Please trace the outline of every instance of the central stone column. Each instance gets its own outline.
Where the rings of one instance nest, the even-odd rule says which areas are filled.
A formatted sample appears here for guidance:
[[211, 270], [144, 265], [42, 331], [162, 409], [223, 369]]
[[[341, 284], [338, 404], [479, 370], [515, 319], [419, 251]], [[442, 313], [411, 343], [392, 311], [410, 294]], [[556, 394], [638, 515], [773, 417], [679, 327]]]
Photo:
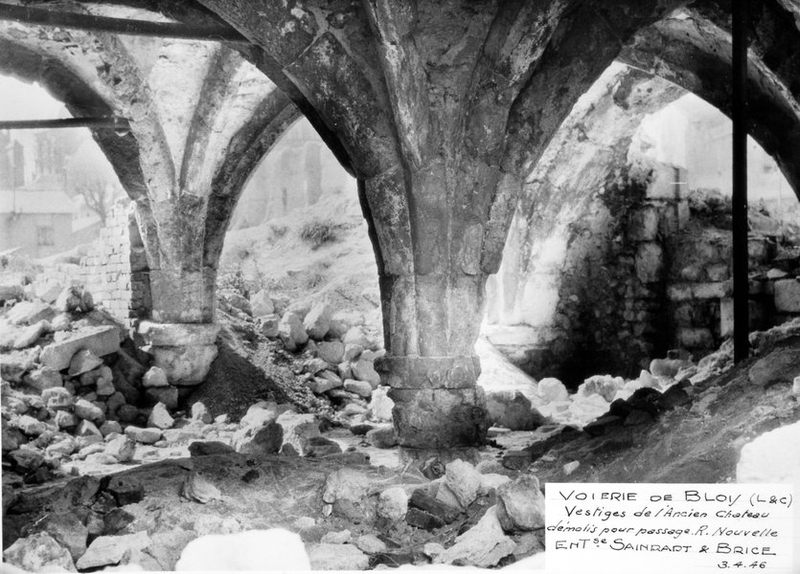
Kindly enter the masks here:
[[435, 163], [410, 175], [401, 168], [363, 182], [362, 191], [367, 202], [366, 212], [378, 255], [386, 356], [376, 361], [376, 367], [394, 402], [393, 421], [400, 446], [429, 449], [481, 446], [485, 441], [488, 426], [484, 392], [477, 384], [481, 366], [474, 350], [485, 308], [485, 286], [487, 275], [495, 270], [504, 235], [494, 231], [500, 216], [490, 208], [490, 197], [512, 192], [521, 183], [515, 178], [506, 176], [497, 169], [475, 160], [469, 162]]

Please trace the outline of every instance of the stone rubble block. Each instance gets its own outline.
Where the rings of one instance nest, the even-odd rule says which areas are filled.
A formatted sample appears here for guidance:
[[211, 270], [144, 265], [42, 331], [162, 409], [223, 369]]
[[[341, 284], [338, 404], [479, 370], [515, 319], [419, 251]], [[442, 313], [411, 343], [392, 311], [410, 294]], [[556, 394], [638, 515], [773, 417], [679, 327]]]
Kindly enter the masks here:
[[174, 420], [163, 403], [159, 402], [153, 408], [148, 418], [148, 426], [163, 430], [171, 428], [174, 424]]
[[264, 426], [271, 422], [275, 421], [278, 417], [278, 411], [277, 404], [265, 401], [251, 405], [245, 415], [240, 419], [240, 427], [246, 427], [259, 428]]
[[76, 572], [76, 567], [68, 550], [60, 545], [52, 536], [45, 532], [40, 532], [26, 537], [20, 538], [2, 552], [4, 561], [21, 569], [26, 572], [54, 572], [59, 571]]
[[311, 308], [303, 320], [303, 326], [310, 339], [317, 341], [321, 341], [329, 331], [331, 322], [332, 310], [328, 304], [324, 303], [320, 303]]
[[445, 480], [448, 487], [452, 490], [461, 506], [465, 508], [469, 506], [477, 497], [481, 484], [481, 474], [470, 464], [462, 460], [458, 459], [446, 465]]
[[602, 397], [609, 403], [614, 400], [616, 393], [624, 387], [626, 381], [621, 377], [613, 377], [609, 375], [596, 375], [586, 379], [579, 387], [577, 393], [580, 397], [584, 397], [592, 395], [598, 395]]
[[304, 328], [303, 323], [298, 314], [288, 310], [283, 316], [278, 327], [278, 334], [288, 351], [296, 351], [308, 342], [308, 336]]
[[486, 393], [487, 408], [490, 424], [516, 431], [525, 431], [534, 430], [548, 421], [538, 410], [533, 407], [529, 399], [520, 391], [499, 391], [490, 391]]
[[529, 474], [523, 474], [511, 482], [505, 483], [499, 487], [497, 492], [498, 496], [497, 513], [500, 522], [506, 532], [511, 532], [519, 530], [530, 531], [545, 525], [545, 501], [540, 489], [539, 482], [535, 477]]
[[793, 278], [791, 279], [783, 279], [775, 281], [774, 286], [774, 300], [776, 311], [783, 313], [800, 313], [800, 282]]
[[74, 404], [74, 411], [75, 415], [82, 419], [94, 422], [103, 419], [103, 413], [100, 408], [84, 398], [78, 398]]
[[540, 395], [545, 402], [557, 402], [567, 400], [569, 395], [568, 391], [565, 385], [557, 379], [551, 377], [540, 380], [537, 387]]
[[277, 454], [280, 450], [283, 444], [283, 427], [276, 422], [271, 421], [260, 427], [245, 427], [236, 432], [232, 439], [232, 444], [236, 452], [260, 455], [268, 455]]
[[381, 381], [381, 377], [375, 369], [374, 366], [373, 361], [363, 357], [363, 356], [353, 364], [352, 369], [355, 379], [368, 383], [373, 389], [380, 385]]
[[125, 435], [130, 437], [135, 441], [144, 444], [153, 444], [159, 441], [162, 437], [162, 433], [161, 429], [155, 428], [142, 428], [134, 426], [129, 426], [125, 428]]
[[283, 428], [283, 432], [284, 436], [283, 441], [284, 445], [291, 445], [300, 456], [305, 456], [308, 452], [310, 448], [310, 439], [320, 436], [319, 423], [314, 414], [299, 414], [289, 411], [278, 416], [277, 421]]
[[309, 551], [309, 558], [312, 570], [347, 571], [365, 570], [369, 568], [369, 556], [363, 552], [356, 546], [352, 544], [337, 544], [321, 543], [310, 546]]
[[91, 351], [95, 356], [102, 357], [120, 350], [120, 333], [118, 328], [114, 326], [99, 326], [97, 327], [85, 327], [72, 333], [70, 338], [50, 344], [43, 349], [39, 358], [40, 362], [45, 366], [60, 371], [69, 367], [73, 356], [79, 351], [84, 350]]
[[136, 445], [135, 441], [128, 436], [120, 435], [108, 441], [104, 449], [104, 453], [112, 457], [118, 462], [122, 463], [131, 461], [133, 458], [135, 453]]
[[23, 349], [31, 346], [45, 334], [51, 330], [51, 324], [46, 320], [41, 320], [23, 329], [16, 337], [13, 347], [16, 349]]
[[63, 386], [63, 381], [59, 371], [46, 367], [42, 367], [27, 374], [24, 378], [24, 382], [29, 386], [40, 391], [50, 388], [61, 387]]
[[171, 386], [165, 387], [153, 387], [145, 390], [145, 396], [151, 404], [163, 403], [167, 409], [172, 410], [176, 409], [178, 405], [179, 395], [179, 391], [177, 387]]
[[59, 429], [70, 429], [75, 427], [79, 424], [80, 420], [73, 414], [64, 410], [60, 410], [55, 413], [54, 421], [56, 425]]
[[6, 315], [6, 319], [13, 325], [31, 325], [43, 320], [50, 321], [56, 314], [49, 305], [40, 301], [31, 302], [27, 301], [23, 301], [13, 306]]
[[74, 434], [77, 437], [93, 437], [98, 439], [102, 439], [102, 434], [96, 425], [91, 421], [83, 419], [79, 421], [79, 422], [75, 429]]
[[268, 338], [275, 338], [279, 336], [279, 331], [280, 317], [276, 314], [268, 314], [270, 315], [259, 316], [257, 319], [257, 324], [262, 335]]
[[274, 314], [275, 310], [274, 304], [267, 291], [262, 289], [250, 297], [251, 310], [254, 317], [260, 317]]
[[30, 349], [15, 351], [3, 354], [2, 361], [0, 361], [0, 376], [5, 380], [14, 383], [22, 383], [25, 375], [29, 372], [33, 370], [36, 362], [41, 359], [39, 347], [35, 347]]
[[142, 376], [142, 386], [146, 388], [153, 387], [165, 387], [169, 385], [166, 374], [163, 369], [157, 366], [153, 366]]
[[397, 438], [393, 427], [389, 426], [384, 428], [376, 428], [368, 431], [365, 436], [370, 445], [376, 448], [385, 449], [392, 448], [397, 445]]
[[330, 365], [336, 365], [344, 360], [345, 346], [341, 341], [322, 341], [317, 346], [318, 357]]
[[485, 568], [496, 566], [501, 559], [513, 553], [516, 547], [514, 541], [504, 533], [497, 515], [497, 506], [489, 509], [475, 526], [457, 537], [454, 545], [435, 556], [434, 562], [440, 564], [448, 564], [457, 563]]
[[384, 490], [378, 495], [377, 512], [378, 516], [385, 519], [391, 523], [394, 523], [403, 520], [408, 510], [409, 502], [409, 498], [405, 491], [402, 487], [396, 486]]
[[151, 544], [151, 540], [146, 531], [142, 531], [132, 534], [113, 536], [101, 536], [93, 540], [86, 552], [76, 563], [77, 568], [81, 570], [93, 569], [105, 566], [118, 565], [126, 554], [134, 550], [142, 550]]
[[193, 386], [202, 383], [209, 370], [211, 364], [218, 354], [218, 347], [214, 344], [199, 346], [168, 346], [151, 348], [155, 364], [165, 371], [168, 379], [173, 385], [184, 386]]
[[348, 379], [343, 382], [343, 386], [344, 390], [354, 393], [362, 397], [367, 398], [371, 397], [373, 388], [371, 384], [365, 381]]
[[392, 410], [394, 406], [394, 401], [388, 397], [388, 392], [389, 388], [381, 386], [373, 390], [367, 413], [370, 420], [377, 422], [392, 422]]
[[213, 418], [209, 412], [207, 408], [203, 403], [198, 401], [192, 405], [191, 410], [191, 417], [192, 421], [198, 421], [204, 424], [210, 424], [213, 422]]

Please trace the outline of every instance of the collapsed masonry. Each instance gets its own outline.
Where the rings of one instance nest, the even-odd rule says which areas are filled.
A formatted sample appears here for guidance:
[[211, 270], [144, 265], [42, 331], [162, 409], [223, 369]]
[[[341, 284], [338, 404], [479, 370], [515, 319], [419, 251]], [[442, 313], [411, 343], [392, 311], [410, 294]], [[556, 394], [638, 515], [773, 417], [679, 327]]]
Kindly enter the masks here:
[[[378, 261], [387, 355], [378, 367], [395, 400], [395, 423], [402, 445], [415, 447], [481, 444], [487, 430], [483, 395], [475, 386], [480, 367], [473, 351], [484, 309], [486, 277], [497, 272], [514, 209], [529, 176], [577, 100], [617, 58], [663, 76], [728, 111], [730, 103], [726, 89], [730, 48], [729, 21], [723, 6], [712, 0], [684, 9], [680, 1], [506, 3], [418, 2], [412, 7], [382, 1], [365, 3], [202, 1], [203, 8], [162, 0], [147, 5], [175, 19], [196, 23], [229, 23], [250, 42], [240, 51], [213, 43], [138, 40], [127, 37], [6, 23], [0, 29], [0, 70], [46, 85], [76, 115], [120, 115], [130, 120], [131, 133], [121, 136], [102, 131], [95, 134], [133, 201], [149, 275], [150, 322], [193, 335], [181, 341], [152, 340], [165, 354], [196, 358], [198, 377], [212, 357], [216, 270], [225, 230], [243, 184], [256, 164], [298, 112], [291, 102], [306, 114], [343, 164], [359, 179], [359, 191]], [[800, 181], [798, 110], [799, 53], [785, 48], [799, 44], [792, 3], [787, 7], [763, 0], [754, 9], [751, 61], [751, 133], [776, 160], [795, 188]], [[76, 2], [71, 9], [107, 15], [119, 14], [117, 3]], [[160, 19], [161, 14], [138, 9], [140, 18]]]

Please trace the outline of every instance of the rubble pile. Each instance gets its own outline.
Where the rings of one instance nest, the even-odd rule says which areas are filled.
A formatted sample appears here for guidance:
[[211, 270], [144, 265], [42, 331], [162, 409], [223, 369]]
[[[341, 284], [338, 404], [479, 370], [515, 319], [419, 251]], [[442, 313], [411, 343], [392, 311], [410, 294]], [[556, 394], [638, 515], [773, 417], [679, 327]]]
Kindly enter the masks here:
[[[241, 455], [220, 453], [197, 442], [190, 458], [166, 462], [153, 473], [129, 471], [101, 480], [91, 477], [75, 478], [57, 492], [49, 492], [48, 509], [36, 508], [37, 494], [25, 493], [8, 507], [10, 516], [47, 514], [28, 522], [3, 552], [7, 563], [31, 570], [91, 571], [102, 567], [136, 565], [148, 570], [196, 569], [203, 565], [221, 570], [246, 569], [245, 565], [279, 563], [290, 570], [289, 555], [315, 570], [367, 570], [383, 565], [462, 565], [492, 567], [508, 565], [544, 551], [544, 498], [538, 479], [530, 473], [510, 471], [490, 462], [474, 465], [459, 459], [447, 463], [437, 458], [427, 459], [390, 476], [354, 460], [332, 459], [321, 469], [301, 463], [281, 467], [280, 475], [315, 493], [300, 502], [284, 496], [275, 501], [276, 493], [287, 487], [278, 480], [257, 481], [279, 468], [266, 458], [244, 460]], [[264, 540], [282, 539], [283, 559], [265, 554]], [[237, 505], [246, 505], [249, 511], [232, 514]], [[257, 510], [264, 503], [272, 505], [272, 513]], [[157, 491], [159, 496], [147, 499], [144, 494]]]

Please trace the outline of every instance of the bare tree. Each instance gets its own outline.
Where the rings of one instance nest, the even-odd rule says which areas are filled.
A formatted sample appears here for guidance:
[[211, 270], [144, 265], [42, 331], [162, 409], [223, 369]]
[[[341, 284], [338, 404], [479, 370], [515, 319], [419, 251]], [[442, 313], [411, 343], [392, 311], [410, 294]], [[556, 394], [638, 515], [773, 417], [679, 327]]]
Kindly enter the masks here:
[[108, 161], [93, 140], [86, 140], [68, 160], [66, 168], [67, 192], [73, 196], [78, 195], [82, 196], [87, 207], [97, 214], [104, 225], [115, 200], [121, 195], [121, 187], [113, 170]]

